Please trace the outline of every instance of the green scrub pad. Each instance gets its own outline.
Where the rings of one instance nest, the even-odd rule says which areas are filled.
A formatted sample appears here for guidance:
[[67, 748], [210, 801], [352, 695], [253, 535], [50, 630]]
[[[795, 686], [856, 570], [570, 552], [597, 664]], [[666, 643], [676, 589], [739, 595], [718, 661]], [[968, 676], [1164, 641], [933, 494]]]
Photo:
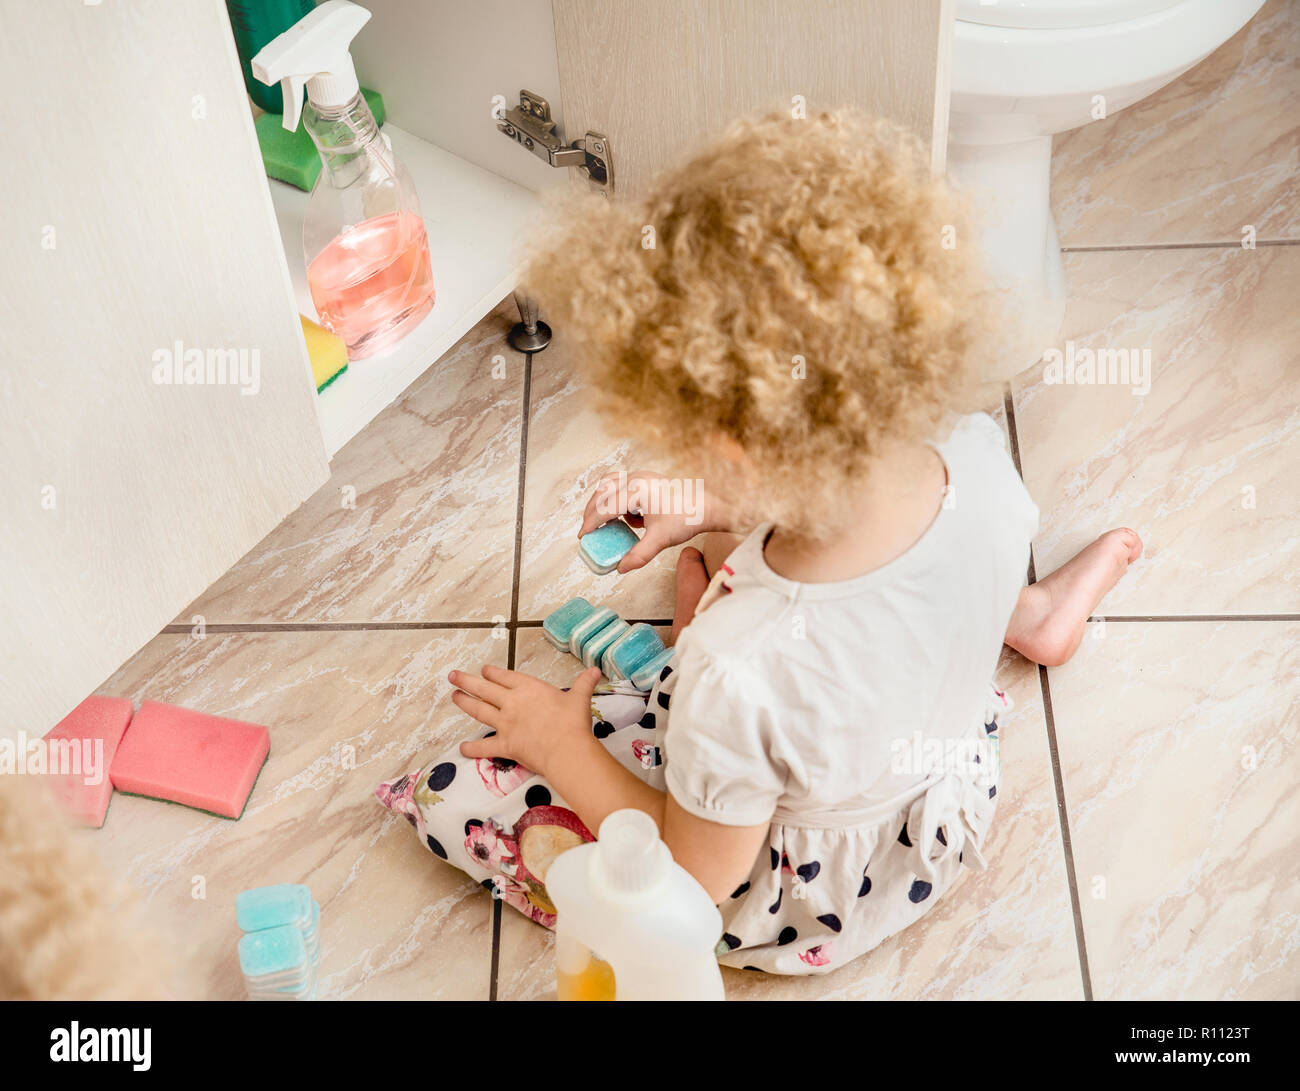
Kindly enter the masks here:
[[[282, 114], [264, 113], [255, 118], [255, 128], [267, 176], [289, 183], [302, 190], [311, 191], [321, 168], [321, 160], [314, 144], [301, 121], [296, 131], [290, 132], [283, 128]], [[386, 119], [386, 113], [382, 96], [377, 92], [362, 88], [362, 93], [380, 127]]]

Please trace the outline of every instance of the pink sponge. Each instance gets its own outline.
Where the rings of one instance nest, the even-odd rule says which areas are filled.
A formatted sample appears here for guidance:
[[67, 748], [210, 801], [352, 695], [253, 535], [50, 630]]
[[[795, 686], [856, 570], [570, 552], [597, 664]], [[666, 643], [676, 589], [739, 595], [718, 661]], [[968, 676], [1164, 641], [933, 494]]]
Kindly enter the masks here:
[[269, 752], [269, 733], [265, 727], [197, 712], [176, 706], [147, 701], [142, 704], [118, 750], [111, 767], [112, 784], [118, 791], [176, 802], [228, 818], [239, 818]]
[[[44, 737], [47, 744], [67, 744], [47, 746], [51, 788], [55, 797], [75, 821], [97, 828], [102, 827], [110, 803], [113, 787], [110, 774], [116, 751], [132, 719], [133, 704], [128, 698], [92, 697], [86, 699]], [[68, 771], [55, 773], [57, 767]]]

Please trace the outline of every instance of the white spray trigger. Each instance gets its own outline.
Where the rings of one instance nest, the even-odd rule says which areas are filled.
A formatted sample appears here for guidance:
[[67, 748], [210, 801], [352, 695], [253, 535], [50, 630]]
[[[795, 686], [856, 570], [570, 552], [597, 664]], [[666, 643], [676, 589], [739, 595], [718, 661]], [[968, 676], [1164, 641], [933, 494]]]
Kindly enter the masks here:
[[351, 41], [372, 16], [368, 10], [346, 0], [326, 0], [307, 15], [263, 47], [251, 60], [251, 68], [257, 79], [266, 84], [281, 83], [284, 97], [283, 125], [286, 130], [296, 130], [300, 119], [303, 87], [307, 96], [316, 106], [333, 107], [345, 105], [358, 93], [359, 86], [350, 52]]
[[309, 80], [309, 76], [295, 75], [281, 79], [283, 106], [282, 124], [285, 129], [296, 132], [299, 124], [303, 98], [303, 90]]

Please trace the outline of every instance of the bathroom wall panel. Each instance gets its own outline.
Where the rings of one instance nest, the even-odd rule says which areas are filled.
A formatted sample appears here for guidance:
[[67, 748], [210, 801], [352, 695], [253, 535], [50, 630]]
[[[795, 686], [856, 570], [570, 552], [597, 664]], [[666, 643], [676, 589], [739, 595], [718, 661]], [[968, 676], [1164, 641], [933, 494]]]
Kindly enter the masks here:
[[555, 33], [568, 136], [593, 128], [611, 137], [618, 190], [635, 193], [656, 172], [735, 117], [767, 108], [791, 110], [793, 96], [803, 95], [809, 111], [851, 105], [903, 124], [931, 148], [935, 170], [942, 170], [946, 136], [953, 4], [948, 0], [728, 0], [553, 0]]
[[[0, 2], [0, 128], [10, 152], [0, 216], [6, 258], [0, 273], [0, 539], [0, 732], [47, 730], [328, 478], [314, 388], [223, 0], [135, 0], [130, 4]], [[242, 350], [251, 389], [253, 351], [258, 352], [257, 393], [243, 394], [239, 385], [156, 384], [156, 352], [174, 352]]]

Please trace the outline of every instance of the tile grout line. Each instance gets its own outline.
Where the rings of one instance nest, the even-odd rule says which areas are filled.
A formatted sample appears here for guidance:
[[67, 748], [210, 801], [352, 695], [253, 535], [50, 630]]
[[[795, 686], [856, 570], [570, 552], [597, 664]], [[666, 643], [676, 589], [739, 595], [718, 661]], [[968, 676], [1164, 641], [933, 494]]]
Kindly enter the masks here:
[[1067, 873], [1067, 883], [1070, 895], [1075, 926], [1076, 942], [1085, 1001], [1094, 1000], [1079, 894], [1077, 876], [1073, 857], [1072, 844], [1052, 706], [1048, 671], [1046, 667], [1040, 664], [1038, 670], [1055, 789], [1057, 796], [1057, 810]]
[[[205, 624], [204, 631], [211, 634], [244, 634], [251, 635], [285, 633], [413, 631], [494, 630], [504, 624], [512, 636], [519, 629], [541, 628], [545, 619], [516, 619], [499, 622], [476, 619], [468, 620], [402, 622], [327, 622], [215, 623]], [[172, 623], [160, 630], [160, 635], [190, 635], [194, 627], [188, 624]], [[673, 620], [665, 618], [625, 618], [630, 623], [643, 622], [650, 625], [669, 626]], [[508, 662], [512, 663], [513, 647], [508, 647]], [[1106, 620], [1122, 620], [1107, 616]]]
[[[1218, 241], [1163, 243], [1148, 243], [1097, 245], [1061, 246], [1060, 250], [1062, 254], [1173, 250], [1216, 249], [1249, 249], [1241, 246], [1240, 241]], [[1260, 240], [1256, 239], [1255, 247], [1283, 247], [1300, 245], [1300, 239], [1278, 239]]]
[[[480, 620], [462, 620], [456, 621], [376, 622], [281, 622], [259, 623], [204, 623], [205, 633], [228, 634], [346, 632], [450, 630], [471, 629], [495, 629], [498, 623]], [[173, 623], [162, 627], [161, 634], [190, 634], [195, 626]]]
[[[1010, 381], [1004, 381], [1003, 386], [1003, 406], [1007, 424], [1007, 429], [1010, 451], [1014, 466], [1023, 484], [1023, 473], [1015, 419], [1014, 406]], [[1031, 543], [1027, 574], [1027, 583], [1032, 584], [1036, 582], [1036, 576], [1032, 543]]]
[[[523, 527], [525, 500], [527, 456], [531, 410], [531, 376], [532, 353], [524, 353], [524, 374], [522, 395], [519, 460], [515, 530], [514, 536], [512, 581], [508, 627], [507, 668], [512, 670], [516, 667], [518, 615], [522, 561]], [[492, 904], [492, 940], [488, 1002], [495, 1002], [498, 998], [499, 972], [502, 918], [501, 901], [494, 893]]]
[[[1047, 669], [1040, 664], [1038, 671], [1050, 760], [1057, 803], [1058, 818], [1076, 939], [1076, 947], [1085, 1001], [1091, 1001], [1093, 996], [1071, 839], [1064, 789], [1063, 776], [1061, 771]], [[1003, 392], [1009, 442], [1015, 467], [1023, 483], [1023, 475], [1013, 401], [1010, 382], [1005, 382]], [[1026, 580], [1030, 584], [1037, 582], [1032, 543]]]
[[527, 451], [531, 405], [531, 372], [532, 354], [524, 354], [524, 374], [520, 439], [520, 454], [518, 478], [510, 612], [507, 624], [509, 628], [508, 667], [514, 670], [516, 651], [516, 630], [518, 623], [518, 614], [522, 557], [524, 505], [525, 499]]
[[1089, 617], [1088, 622], [1153, 623], [1184, 622], [1268, 621], [1287, 622], [1300, 621], [1300, 613], [1277, 613], [1273, 614], [1199, 614], [1177, 615], [1095, 615]]
[[1015, 411], [1010, 380], [1003, 382], [1003, 408], [1007, 423], [1007, 430], [1011, 456], [1016, 470], [1023, 483], [1023, 472], [1018, 439], [1018, 434], [1015, 423]]
[[493, 895], [492, 900], [492, 930], [493, 938], [490, 965], [490, 977], [488, 1002], [494, 1002], [498, 1000], [498, 976], [499, 954], [499, 942], [501, 926], [501, 900]]
[[[205, 632], [220, 635], [240, 635], [348, 632], [494, 630], [503, 623], [467, 619], [446, 621], [393, 622], [247, 623], [211, 623], [205, 625]], [[1300, 622], [1300, 613], [1241, 614], [1174, 614], [1092, 615], [1088, 622], [1147, 623]], [[517, 619], [503, 622], [509, 631], [539, 628], [544, 624], [544, 619]], [[192, 625], [175, 623], [164, 626], [159, 635], [189, 635], [193, 629]], [[624, 618], [631, 623], [643, 623], [656, 626], [671, 626], [671, 618]], [[1031, 553], [1028, 583], [1035, 582]]]

